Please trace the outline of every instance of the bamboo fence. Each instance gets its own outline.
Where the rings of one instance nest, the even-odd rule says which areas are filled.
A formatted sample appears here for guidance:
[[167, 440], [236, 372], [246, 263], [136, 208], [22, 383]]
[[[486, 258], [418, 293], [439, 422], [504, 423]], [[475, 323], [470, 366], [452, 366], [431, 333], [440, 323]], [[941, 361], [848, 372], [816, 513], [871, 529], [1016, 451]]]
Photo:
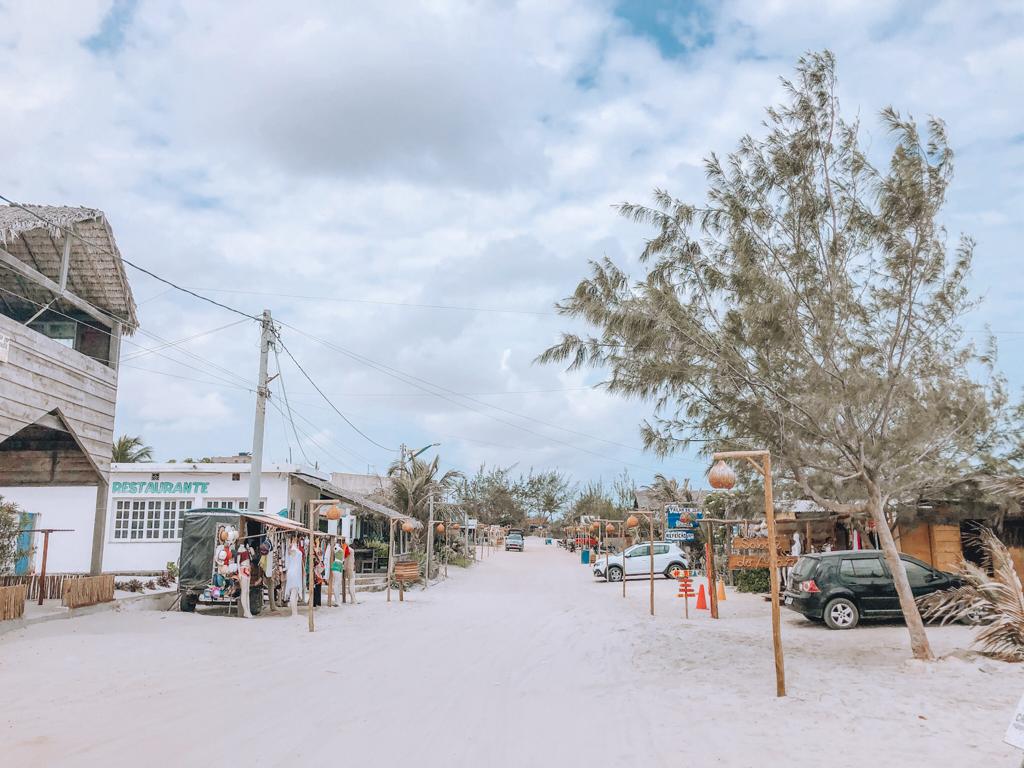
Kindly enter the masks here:
[[0, 620], [16, 619], [22, 617], [27, 595], [27, 590], [26, 585], [22, 584], [8, 586], [0, 586]]
[[64, 583], [62, 598], [62, 604], [66, 607], [71, 609], [114, 600], [114, 574], [108, 575], [92, 576], [69, 579]]
[[[23, 585], [27, 586], [28, 590], [26, 599], [30, 600], [37, 599], [39, 595], [40, 582], [39, 574], [17, 576], [13, 575], [0, 576], [0, 587]], [[65, 582], [72, 580], [83, 578], [81, 574], [69, 574], [55, 573], [46, 575], [43, 594], [44, 599], [55, 599], [62, 596]]]

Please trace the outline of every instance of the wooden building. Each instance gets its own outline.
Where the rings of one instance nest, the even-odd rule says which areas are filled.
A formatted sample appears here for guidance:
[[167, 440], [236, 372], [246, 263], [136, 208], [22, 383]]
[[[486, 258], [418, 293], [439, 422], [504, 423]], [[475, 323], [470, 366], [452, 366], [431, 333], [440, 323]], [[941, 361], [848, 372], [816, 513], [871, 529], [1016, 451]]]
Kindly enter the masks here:
[[117, 371], [121, 336], [137, 327], [136, 307], [112, 231], [102, 211], [86, 208], [41, 206], [0, 206], [0, 486], [97, 486], [94, 516], [84, 527], [92, 527], [91, 572], [101, 571], [118, 376]]

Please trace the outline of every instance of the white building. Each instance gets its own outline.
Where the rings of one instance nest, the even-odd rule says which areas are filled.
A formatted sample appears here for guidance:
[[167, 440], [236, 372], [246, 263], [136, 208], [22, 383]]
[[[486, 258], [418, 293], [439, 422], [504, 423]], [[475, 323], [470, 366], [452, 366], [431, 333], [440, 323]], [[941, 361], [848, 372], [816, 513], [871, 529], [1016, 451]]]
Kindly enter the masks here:
[[[103, 551], [103, 571], [117, 573], [164, 571], [167, 563], [178, 560], [184, 512], [194, 508], [248, 509], [249, 463], [114, 463], [111, 468], [108, 513]], [[95, 488], [63, 487], [0, 487], [0, 496], [17, 503], [27, 512], [36, 515], [35, 528], [71, 528], [75, 532], [52, 535], [49, 547], [48, 572], [89, 572], [95, 505]], [[404, 517], [349, 491], [332, 486], [329, 474], [299, 465], [265, 465], [261, 475], [261, 510], [271, 514], [281, 514], [308, 524], [308, 501], [338, 497], [387, 517]], [[364, 535], [374, 535], [374, 521], [355, 513], [355, 506], [338, 533], [354, 539]]]

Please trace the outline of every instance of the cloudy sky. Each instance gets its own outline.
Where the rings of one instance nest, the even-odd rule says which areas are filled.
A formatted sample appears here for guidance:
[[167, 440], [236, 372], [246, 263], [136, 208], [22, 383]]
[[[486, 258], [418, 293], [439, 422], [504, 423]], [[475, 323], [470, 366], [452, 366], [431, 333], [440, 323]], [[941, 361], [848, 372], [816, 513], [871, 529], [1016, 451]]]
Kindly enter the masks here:
[[[401, 442], [417, 447], [439, 441], [445, 463], [468, 469], [482, 462], [566, 469], [581, 478], [610, 477], [626, 468], [643, 483], [657, 470], [699, 482], [706, 463], [691, 455], [662, 462], [640, 451], [637, 425], [650, 408], [593, 390], [601, 375], [536, 366], [533, 358], [569, 326], [551, 310], [585, 272], [587, 260], [605, 255], [634, 266], [646, 231], [615, 216], [613, 203], [646, 200], [657, 185], [690, 200], [703, 193], [701, 158], [710, 151], [728, 152], [743, 132], [757, 132], [766, 105], [781, 98], [778, 80], [804, 51], [829, 47], [837, 54], [843, 109], [860, 114], [873, 148], [886, 146], [876, 115], [888, 103], [921, 118], [933, 113], [946, 119], [958, 164], [946, 220], [950, 233], [969, 232], [979, 240], [972, 285], [986, 300], [968, 323], [973, 332], [991, 326], [1000, 342], [1002, 367], [1018, 390], [1024, 383], [1019, 244], [1024, 240], [1024, 7], [1020, 2], [792, 1], [709, 2], [595, 1], [242, 4], [129, 0], [46, 2], [0, 0], [0, 194], [22, 202], [87, 205], [105, 210], [125, 256], [161, 275], [249, 312], [271, 308], [290, 350], [371, 443], [330, 410], [289, 360], [281, 359], [282, 378], [295, 413], [297, 436], [276, 408], [268, 414], [267, 460], [307, 460], [337, 471], [384, 470]], [[238, 452], [250, 443], [259, 328], [234, 316], [130, 271], [143, 328], [124, 348], [117, 430], [143, 436], [161, 459]], [[283, 408], [280, 379], [273, 398]]]

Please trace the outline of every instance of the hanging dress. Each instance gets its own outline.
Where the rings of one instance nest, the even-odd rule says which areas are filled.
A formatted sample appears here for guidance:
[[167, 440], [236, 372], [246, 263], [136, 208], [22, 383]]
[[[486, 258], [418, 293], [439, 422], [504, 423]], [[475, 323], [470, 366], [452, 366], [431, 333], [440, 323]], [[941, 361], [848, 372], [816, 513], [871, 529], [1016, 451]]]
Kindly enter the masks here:
[[285, 594], [286, 600], [294, 589], [301, 598], [303, 594], [303, 556], [297, 545], [293, 545], [288, 549], [286, 563], [286, 581]]

